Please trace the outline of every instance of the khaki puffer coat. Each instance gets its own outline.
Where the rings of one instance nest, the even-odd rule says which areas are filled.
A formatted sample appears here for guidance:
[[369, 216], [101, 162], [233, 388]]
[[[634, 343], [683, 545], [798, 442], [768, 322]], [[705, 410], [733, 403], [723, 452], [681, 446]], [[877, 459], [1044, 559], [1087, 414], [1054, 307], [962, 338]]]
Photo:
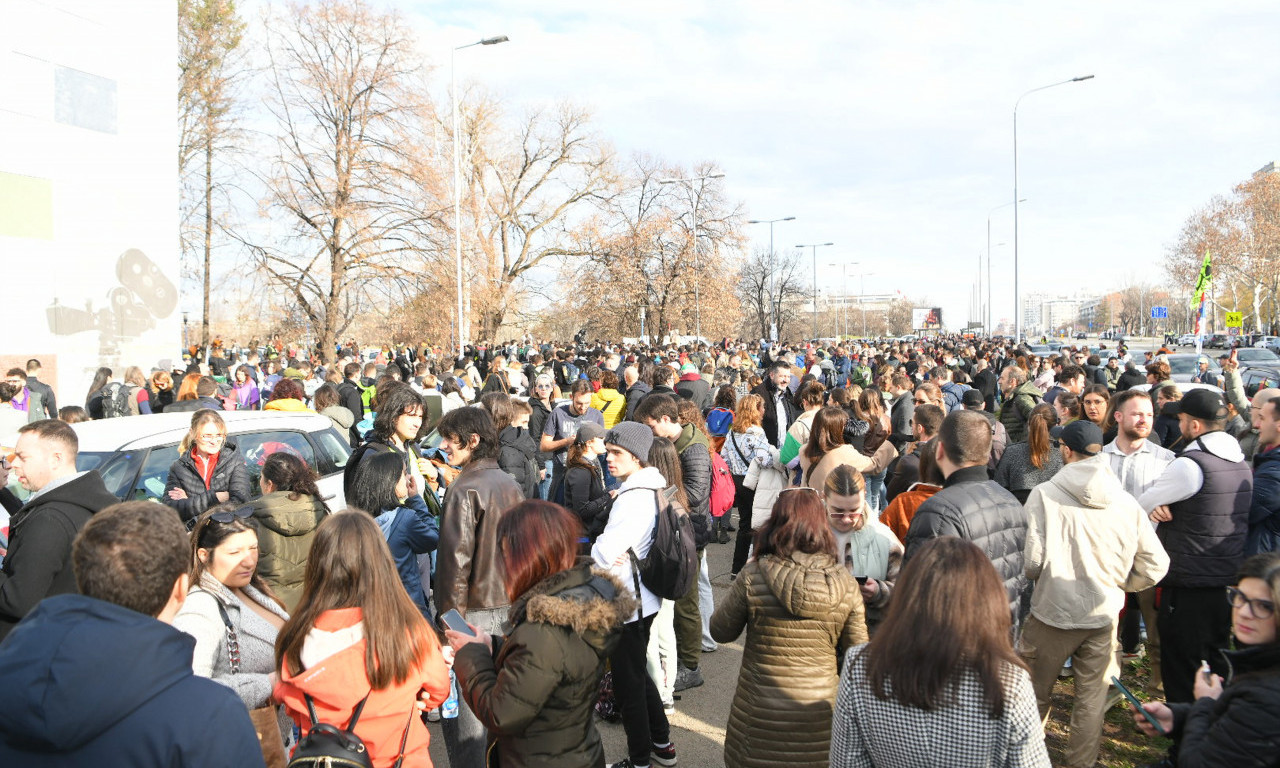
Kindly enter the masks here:
[[293, 611], [301, 595], [306, 562], [316, 528], [327, 512], [321, 501], [310, 495], [299, 493], [296, 500], [290, 498], [290, 491], [277, 491], [260, 497], [253, 502], [253, 518], [259, 525], [259, 557], [257, 572], [283, 602], [289, 611]]
[[795, 552], [785, 559], [770, 554], [745, 566], [711, 619], [711, 635], [719, 642], [732, 642], [746, 629], [747, 634], [740, 673], [726, 733], [724, 758], [727, 768], [827, 766], [832, 715], [838, 684], [838, 661], [847, 649], [868, 639], [861, 594], [854, 578], [830, 555]]

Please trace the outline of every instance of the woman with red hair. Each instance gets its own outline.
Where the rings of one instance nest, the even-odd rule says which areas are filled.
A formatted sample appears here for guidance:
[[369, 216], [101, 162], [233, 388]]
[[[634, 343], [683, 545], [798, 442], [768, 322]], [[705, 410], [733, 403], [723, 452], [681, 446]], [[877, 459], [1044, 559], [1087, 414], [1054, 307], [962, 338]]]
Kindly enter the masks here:
[[509, 618], [512, 629], [501, 639], [472, 628], [474, 636], [450, 630], [445, 635], [456, 652], [454, 668], [464, 699], [495, 740], [499, 760], [503, 766], [548, 765], [566, 768], [593, 768], [604, 764], [603, 746], [591, 716], [605, 662], [617, 642], [621, 627], [637, 608], [636, 600], [614, 575], [585, 561], [575, 565], [581, 526], [577, 516], [555, 503], [532, 499], [519, 504], [504, 514], [495, 532], [505, 571], [507, 592], [512, 602]]
[[835, 542], [820, 495], [813, 488], [791, 488], [780, 493], [768, 519], [755, 535], [755, 560], [748, 562], [711, 618], [711, 634], [718, 643], [732, 642], [746, 629], [742, 663], [726, 734], [724, 758], [727, 767], [776, 765], [827, 766], [831, 722], [838, 682], [838, 663], [843, 651], [868, 640], [862, 597], [857, 582], [836, 558]]

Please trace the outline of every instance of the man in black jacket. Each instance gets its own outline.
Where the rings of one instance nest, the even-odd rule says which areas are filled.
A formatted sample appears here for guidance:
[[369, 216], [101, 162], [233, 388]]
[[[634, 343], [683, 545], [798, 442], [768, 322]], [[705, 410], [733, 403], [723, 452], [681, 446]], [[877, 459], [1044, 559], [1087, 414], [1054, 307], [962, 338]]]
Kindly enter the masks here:
[[26, 386], [30, 390], [41, 395], [41, 406], [44, 413], [36, 417], [54, 419], [58, 418], [58, 409], [53, 388], [38, 379], [38, 375], [41, 370], [41, 364], [39, 360], [34, 358], [26, 361]]
[[888, 439], [896, 448], [901, 449], [912, 440], [913, 435], [911, 426], [915, 406], [911, 379], [907, 374], [895, 373], [890, 380], [889, 393], [893, 398], [890, 408], [891, 431]]
[[794, 402], [789, 389], [791, 378], [791, 367], [785, 360], [778, 359], [769, 364], [766, 379], [752, 392], [764, 398], [764, 408], [762, 427], [771, 446], [780, 449], [785, 441], [787, 431], [799, 414], [799, 409]]
[[626, 386], [625, 396], [626, 402], [626, 411], [625, 420], [634, 421], [634, 413], [640, 402], [651, 390], [650, 385], [640, 379], [638, 367], [633, 364], [627, 366], [623, 372], [623, 380]]
[[906, 559], [910, 559], [927, 540], [943, 536], [957, 536], [978, 545], [991, 559], [1007, 590], [1011, 614], [1016, 628], [1029, 608], [1030, 589], [1024, 570], [1024, 548], [1027, 530], [1027, 516], [1023, 507], [1012, 494], [988, 478], [987, 467], [992, 438], [990, 423], [980, 412], [961, 410], [948, 415], [941, 426], [936, 457], [945, 480], [943, 489], [920, 505], [912, 521], [905, 540]]
[[973, 376], [974, 387], [983, 395], [984, 409], [992, 413], [996, 412], [995, 403], [998, 390], [998, 377], [988, 363], [987, 357], [979, 358], [975, 365], [975, 372]]
[[11, 518], [9, 547], [0, 572], [0, 641], [41, 600], [51, 595], [76, 592], [75, 578], [70, 562], [71, 545], [76, 535], [94, 513], [118, 501], [107, 489], [97, 471], [77, 472], [78, 439], [69, 424], [48, 418], [30, 423], [20, 429], [12, 469], [21, 485], [33, 494]]
[[[681, 425], [678, 419], [677, 397], [652, 394], [644, 399], [635, 414], [637, 421], [650, 427], [656, 437], [664, 437], [672, 440], [679, 455], [684, 488], [688, 501], [700, 566], [700, 576], [685, 595], [676, 601], [674, 625], [678, 659], [675, 692], [702, 685], [704, 681], [699, 666], [703, 640], [712, 643], [707, 626], [713, 606], [704, 549], [711, 539], [712, 520], [710, 510], [712, 470], [709, 439], [691, 424]], [[702, 601], [699, 596], [705, 586], [706, 600]]]
[[353, 448], [359, 445], [360, 437], [357, 426], [364, 416], [359, 377], [361, 370], [361, 365], [357, 362], [350, 362], [343, 368], [344, 380], [338, 387], [341, 405], [353, 413], [353, 422], [349, 432], [349, 439]]
[[197, 398], [190, 400], [180, 400], [165, 406], [165, 412], [169, 413], [182, 412], [193, 412], [204, 409], [219, 411], [224, 410], [221, 401], [216, 398], [218, 391], [218, 384], [212, 377], [204, 376], [197, 382], [196, 389]]
[[946, 415], [941, 407], [931, 404], [922, 404], [915, 407], [912, 426], [914, 441], [892, 465], [886, 483], [886, 505], [921, 479], [919, 470], [920, 462], [918, 451], [926, 442], [936, 436]]

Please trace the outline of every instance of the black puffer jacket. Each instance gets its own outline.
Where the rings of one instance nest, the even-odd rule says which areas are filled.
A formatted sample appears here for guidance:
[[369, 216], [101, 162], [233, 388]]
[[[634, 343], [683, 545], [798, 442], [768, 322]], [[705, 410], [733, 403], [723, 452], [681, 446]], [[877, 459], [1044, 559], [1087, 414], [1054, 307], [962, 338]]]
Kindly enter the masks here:
[[906, 558], [910, 559], [926, 541], [942, 536], [956, 536], [972, 542], [984, 551], [992, 561], [1007, 590], [1011, 614], [1017, 625], [1029, 610], [1030, 586], [1024, 571], [1024, 551], [1028, 524], [1025, 510], [1009, 492], [987, 477], [984, 465], [958, 469], [948, 477], [942, 489], [920, 505], [913, 518], [905, 542]]
[[710, 500], [712, 473], [709, 439], [692, 424], [684, 425], [681, 435], [675, 442], [675, 447], [679, 454], [685, 492], [688, 498], [689, 512], [694, 531], [696, 547], [701, 550], [710, 542], [712, 518], [710, 511]]
[[[251, 499], [251, 488], [245, 460], [234, 444], [228, 441], [222, 447], [209, 485], [207, 489], [193, 458], [194, 447], [185, 452], [170, 467], [162, 501], [177, 510], [181, 518], [188, 525], [208, 509], [219, 504], [215, 494], [219, 492], [228, 492], [230, 502], [245, 504]], [[169, 497], [169, 491], [179, 487], [186, 492], [188, 498], [175, 500]]]
[[481, 643], [469, 643], [458, 652], [454, 665], [463, 697], [496, 742], [503, 768], [596, 768], [605, 764], [603, 749], [592, 716], [606, 657], [617, 644], [618, 631], [637, 606], [627, 589], [611, 574], [583, 563], [545, 579], [516, 600], [509, 613], [510, 632], [503, 638], [495, 638], [492, 656]]
[[501, 469], [509, 474], [515, 479], [526, 499], [537, 498], [537, 488], [539, 480], [537, 463], [535, 458], [537, 454], [537, 444], [529, 429], [509, 426], [499, 434], [499, 449], [498, 462]]
[[1230, 768], [1274, 766], [1280, 746], [1280, 736], [1276, 726], [1280, 719], [1280, 644], [1273, 643], [1235, 651], [1223, 651], [1231, 670], [1221, 696], [1216, 699], [1202, 698], [1193, 703], [1168, 703], [1174, 715], [1174, 734], [1181, 732], [1178, 748], [1178, 765]]

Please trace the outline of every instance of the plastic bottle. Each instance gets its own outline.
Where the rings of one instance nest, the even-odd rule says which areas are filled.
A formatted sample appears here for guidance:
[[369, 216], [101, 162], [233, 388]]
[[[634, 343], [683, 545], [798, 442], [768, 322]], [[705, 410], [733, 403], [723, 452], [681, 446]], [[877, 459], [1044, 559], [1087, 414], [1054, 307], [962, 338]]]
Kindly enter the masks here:
[[448, 698], [440, 705], [440, 712], [442, 718], [452, 719], [458, 717], [458, 701], [459, 693], [455, 675], [450, 669], [450, 692]]

